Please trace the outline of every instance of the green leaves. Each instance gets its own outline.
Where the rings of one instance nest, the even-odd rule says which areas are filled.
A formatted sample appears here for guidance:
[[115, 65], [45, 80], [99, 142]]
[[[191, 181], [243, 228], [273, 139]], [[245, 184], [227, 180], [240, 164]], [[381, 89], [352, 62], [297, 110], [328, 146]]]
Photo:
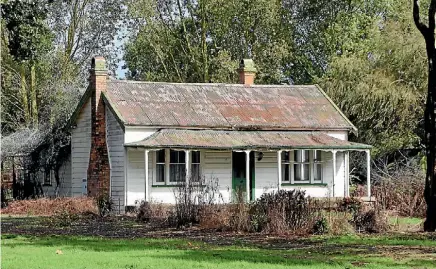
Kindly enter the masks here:
[[365, 39], [358, 43], [344, 43], [347, 47], [346, 53], [333, 57], [328, 69], [320, 80], [322, 86], [360, 131], [356, 141], [375, 145], [374, 155], [378, 156], [392, 152], [398, 149], [419, 147], [421, 142], [420, 135], [420, 122], [422, 118], [426, 87], [426, 79], [425, 75], [426, 61], [424, 56], [425, 50], [423, 43], [417, 42], [419, 33], [411, 27], [412, 22], [409, 10], [402, 8], [403, 3], [397, 3], [389, 7], [392, 13], [376, 20], [375, 27], [366, 28], [370, 31], [354, 32], [360, 35], [365, 32]]

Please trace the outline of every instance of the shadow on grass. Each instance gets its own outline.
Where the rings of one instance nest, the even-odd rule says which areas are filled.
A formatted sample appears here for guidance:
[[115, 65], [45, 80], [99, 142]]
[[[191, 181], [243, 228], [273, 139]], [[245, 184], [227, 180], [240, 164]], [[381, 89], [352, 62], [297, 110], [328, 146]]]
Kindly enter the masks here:
[[218, 247], [207, 243], [182, 239], [147, 239], [143, 238], [122, 240], [109, 239], [94, 237], [56, 236], [37, 237], [29, 236], [2, 235], [2, 247], [18, 248], [28, 246], [54, 247], [58, 249], [66, 249], [70, 248], [97, 252], [150, 251], [146, 256], [156, 259], [177, 259], [186, 261], [219, 263], [228, 262], [240, 262], [272, 264], [311, 266], [318, 268], [326, 266], [348, 268], [352, 267], [352, 263], [367, 263], [385, 267], [418, 267], [433, 268], [435, 262], [427, 257], [415, 257], [405, 260], [400, 260], [390, 257], [385, 257], [384, 253], [380, 252], [375, 248], [370, 248], [366, 245], [341, 245], [331, 244], [320, 246], [319, 241], [312, 245], [307, 244], [300, 248], [282, 249], [271, 249], [235, 246]]

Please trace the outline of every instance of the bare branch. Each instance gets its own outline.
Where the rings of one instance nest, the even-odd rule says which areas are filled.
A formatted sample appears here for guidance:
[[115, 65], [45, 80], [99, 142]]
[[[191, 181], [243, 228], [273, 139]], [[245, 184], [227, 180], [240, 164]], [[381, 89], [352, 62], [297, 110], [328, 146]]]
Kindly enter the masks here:
[[[420, 10], [418, 0], [414, 0], [413, 3], [413, 16], [415, 24], [418, 29], [425, 38], [427, 31], [428, 33], [428, 27], [420, 21]], [[434, 1], [435, 0], [432, 0], [432, 4]]]

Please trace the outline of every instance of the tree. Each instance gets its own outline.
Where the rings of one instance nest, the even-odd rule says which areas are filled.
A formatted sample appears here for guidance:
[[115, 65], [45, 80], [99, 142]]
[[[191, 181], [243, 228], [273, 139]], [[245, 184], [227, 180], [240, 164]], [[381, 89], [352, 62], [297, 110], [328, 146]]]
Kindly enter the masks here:
[[123, 25], [128, 22], [125, 20], [125, 11], [126, 9], [124, 0], [62, 0], [54, 1], [49, 7], [49, 12], [48, 19], [50, 23], [50, 27], [54, 34], [55, 38], [54, 42], [59, 50], [60, 54], [62, 70], [62, 75], [67, 79], [79, 75], [86, 79], [88, 75], [88, 63], [93, 56], [98, 55], [104, 55], [107, 59], [111, 60], [116, 57], [116, 47], [114, 43], [116, 37], [122, 30]]
[[436, 231], [436, 125], [436, 69], [435, 26], [436, 0], [431, 0], [428, 9], [428, 25], [425, 25], [421, 20], [418, 0], [413, 0], [413, 16], [415, 24], [425, 40], [428, 66], [428, 87], [426, 103], [424, 115], [426, 156], [427, 158], [426, 179], [424, 195], [427, 205], [426, 220], [424, 224], [424, 231]]
[[257, 81], [265, 83], [280, 83], [283, 78], [283, 60], [290, 55], [289, 39], [283, 36], [287, 33], [284, 29], [283, 16], [284, 11], [279, 1], [257, 0], [228, 1], [224, 0], [212, 1], [208, 0], [194, 1], [169, 0], [163, 1], [142, 0], [131, 3], [129, 10], [138, 22], [137, 33], [132, 38], [126, 47], [125, 60], [133, 78], [141, 80], [187, 82], [237, 82], [237, 76], [235, 70], [241, 57], [253, 57], [258, 68]]
[[[374, 145], [372, 152], [374, 158], [390, 156], [400, 149], [421, 149], [422, 133], [421, 122], [426, 90], [425, 57], [419, 57], [423, 48], [423, 44], [416, 41], [420, 34], [412, 28], [413, 22], [406, 1], [402, 0], [380, 9], [390, 11], [381, 16], [368, 17], [367, 13], [360, 16], [356, 13], [353, 18], [335, 22], [335, 27], [339, 30], [345, 29], [348, 35], [328, 38], [330, 40], [339, 40], [341, 53], [332, 57], [325, 72], [318, 82], [341, 109], [356, 126], [359, 130], [359, 135], [351, 138], [358, 142]], [[342, 32], [329, 30], [332, 35]], [[341, 14], [338, 18], [344, 18]]]
[[[47, 16], [47, 5], [49, 4], [42, 0], [38, 1], [27, 1], [11, 0], [2, 4], [1, 11], [5, 24], [6, 34], [2, 37], [6, 39], [10, 54], [19, 65], [21, 82], [21, 93], [22, 107], [26, 124], [32, 122], [34, 126], [38, 126], [38, 106], [36, 80], [36, 65], [40, 57], [50, 49], [51, 45], [51, 33], [45, 21]], [[30, 83], [27, 83], [26, 72], [29, 67], [30, 71]]]

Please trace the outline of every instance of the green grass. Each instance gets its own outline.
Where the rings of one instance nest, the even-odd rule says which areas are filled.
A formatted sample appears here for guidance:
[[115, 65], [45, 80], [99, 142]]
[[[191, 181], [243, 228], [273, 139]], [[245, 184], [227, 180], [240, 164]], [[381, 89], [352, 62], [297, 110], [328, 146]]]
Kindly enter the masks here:
[[[371, 268], [436, 268], [436, 240], [428, 236], [353, 236], [331, 237], [315, 237], [311, 239], [298, 241], [298, 243], [286, 248], [286, 243], [279, 247], [262, 244], [258, 247], [247, 245], [237, 239], [233, 246], [219, 246], [202, 242], [177, 239], [107, 239], [96, 237], [55, 236], [45, 237], [27, 237], [11, 235], [3, 235], [1, 244], [2, 248], [2, 268], [102, 268], [106, 269], [117, 268], [246, 268], [254, 269], [259, 268], [352, 268], [356, 267]], [[61, 250], [63, 254], [56, 254], [56, 250]]]

